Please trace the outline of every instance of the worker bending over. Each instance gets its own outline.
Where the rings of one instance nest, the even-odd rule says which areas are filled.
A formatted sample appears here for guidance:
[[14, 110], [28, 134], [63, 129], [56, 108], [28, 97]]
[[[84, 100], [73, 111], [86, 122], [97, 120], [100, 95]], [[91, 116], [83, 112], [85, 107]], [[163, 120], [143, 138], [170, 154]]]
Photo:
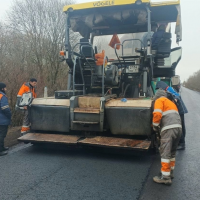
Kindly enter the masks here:
[[156, 89], [159, 89], [160, 88], [172, 94], [173, 95], [176, 102], [177, 107], [179, 112], [180, 118], [181, 116], [182, 133], [181, 140], [180, 138], [179, 144], [177, 148], [177, 150], [184, 150], [185, 148], [185, 143], [186, 131], [184, 115], [188, 113], [188, 111], [180, 95], [180, 94], [177, 93], [173, 88], [168, 86], [165, 82], [161, 81], [158, 81], [156, 85]]
[[157, 183], [161, 183], [169, 185], [173, 182], [171, 180], [173, 177], [173, 173], [175, 165], [175, 159], [176, 151], [179, 141], [181, 137], [182, 130], [181, 121], [176, 105], [170, 100], [167, 97], [165, 90], [159, 89], [156, 93], [154, 99], [155, 101], [153, 115], [153, 129], [157, 132], [160, 130], [161, 141], [160, 142], [161, 167], [161, 171], [160, 175], [153, 177], [153, 180]]

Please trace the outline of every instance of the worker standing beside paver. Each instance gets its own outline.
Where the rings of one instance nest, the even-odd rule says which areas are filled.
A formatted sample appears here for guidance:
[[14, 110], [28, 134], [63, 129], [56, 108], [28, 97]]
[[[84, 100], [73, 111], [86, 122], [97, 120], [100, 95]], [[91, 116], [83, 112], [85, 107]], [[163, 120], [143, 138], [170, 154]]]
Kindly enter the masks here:
[[167, 98], [167, 95], [165, 90], [159, 89], [156, 93], [154, 98], [155, 104], [154, 103], [153, 120], [153, 129], [157, 132], [160, 130], [161, 141], [160, 142], [161, 168], [161, 172], [159, 176], [156, 176], [152, 179], [157, 183], [161, 183], [169, 185], [172, 183], [171, 178], [173, 178], [173, 173], [175, 165], [175, 160], [176, 150], [181, 136], [182, 130], [180, 115], [179, 116], [178, 110], [175, 104]]
[[[31, 92], [33, 96], [33, 98], [36, 98], [36, 91], [35, 87], [37, 84], [37, 79], [33, 78], [31, 78], [29, 82], [23, 84], [20, 89], [17, 96], [17, 107], [20, 105], [18, 105], [20, 101], [22, 96], [24, 93], [28, 93]], [[22, 109], [24, 110], [24, 114], [23, 123], [21, 131], [21, 135], [23, 135], [29, 132], [30, 128], [29, 111], [28, 107], [26, 106], [25, 105]]]

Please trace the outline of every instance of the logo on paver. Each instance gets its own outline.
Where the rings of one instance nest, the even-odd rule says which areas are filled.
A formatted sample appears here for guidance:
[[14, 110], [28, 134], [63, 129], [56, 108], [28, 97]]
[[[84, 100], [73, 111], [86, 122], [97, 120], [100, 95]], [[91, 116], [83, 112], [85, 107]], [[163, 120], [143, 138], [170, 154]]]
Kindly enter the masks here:
[[104, 1], [102, 2], [101, 1], [93, 3], [93, 4], [94, 7], [98, 7], [111, 6], [115, 4], [115, 1]]

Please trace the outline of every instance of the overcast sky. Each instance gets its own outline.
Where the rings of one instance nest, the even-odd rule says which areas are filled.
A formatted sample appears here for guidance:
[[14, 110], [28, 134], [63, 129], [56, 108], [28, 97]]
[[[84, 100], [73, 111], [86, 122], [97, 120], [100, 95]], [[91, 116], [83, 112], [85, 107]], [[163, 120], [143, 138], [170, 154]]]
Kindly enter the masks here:
[[[181, 76], [182, 81], [186, 80], [186, 79], [196, 71], [200, 70], [200, 58], [200, 21], [199, 23], [200, 15], [200, 0], [181, 0], [182, 17], [183, 35], [183, 40], [180, 44], [183, 48], [183, 50], [182, 59], [177, 68], [176, 73], [177, 74]], [[6, 11], [8, 11], [12, 4], [13, 0], [0, 0], [0, 19], [3, 20], [5, 19]], [[89, 2], [92, 0], [78, 0], [78, 2]], [[154, 1], [162, 1], [160, 0], [151, 0]], [[166, 1], [168, 0], [163, 0]]]

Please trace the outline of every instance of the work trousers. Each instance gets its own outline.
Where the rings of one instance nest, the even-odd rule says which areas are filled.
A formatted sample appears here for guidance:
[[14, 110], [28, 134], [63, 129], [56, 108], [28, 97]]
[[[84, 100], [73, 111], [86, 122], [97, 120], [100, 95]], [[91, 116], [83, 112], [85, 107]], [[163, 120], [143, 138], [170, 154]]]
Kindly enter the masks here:
[[179, 142], [179, 144], [185, 144], [185, 142], [186, 130], [185, 125], [184, 114], [181, 114], [180, 117], [181, 117], [182, 129], [182, 133], [181, 138]]
[[30, 124], [29, 113], [28, 109], [23, 111], [24, 112], [23, 123], [21, 131], [22, 134], [27, 133], [30, 129]]
[[8, 125], [0, 125], [0, 151], [1, 153], [4, 149], [4, 140], [7, 134], [8, 129]]
[[168, 129], [162, 132], [161, 133], [161, 142], [160, 146], [161, 164], [161, 171], [164, 177], [165, 176], [170, 176], [171, 169], [172, 170], [174, 170], [175, 166], [175, 160], [176, 150], [179, 143], [180, 137], [181, 139], [182, 129], [180, 128], [175, 128], [171, 129]]

